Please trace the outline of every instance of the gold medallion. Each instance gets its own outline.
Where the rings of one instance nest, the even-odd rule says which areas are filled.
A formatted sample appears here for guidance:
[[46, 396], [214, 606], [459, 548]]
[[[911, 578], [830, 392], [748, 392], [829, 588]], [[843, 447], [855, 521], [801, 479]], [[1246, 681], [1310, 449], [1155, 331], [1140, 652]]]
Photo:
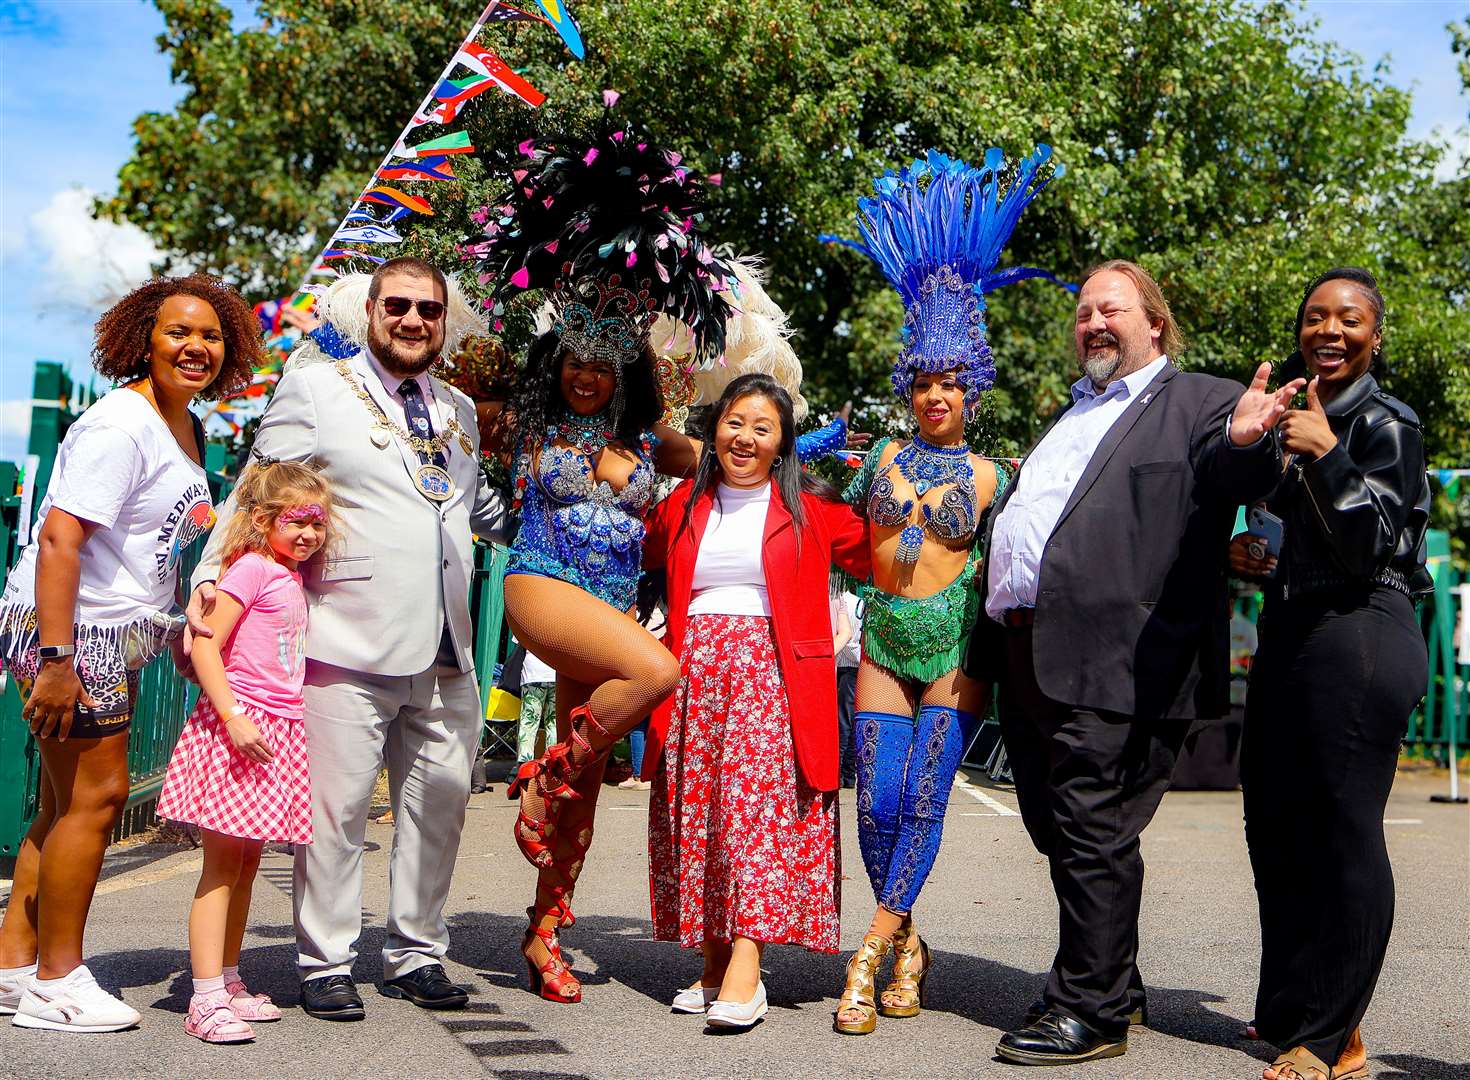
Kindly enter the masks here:
[[455, 491], [454, 483], [449, 473], [442, 467], [431, 464], [423, 464], [417, 470], [415, 478], [418, 489], [428, 498], [436, 502], [443, 502], [452, 497]]

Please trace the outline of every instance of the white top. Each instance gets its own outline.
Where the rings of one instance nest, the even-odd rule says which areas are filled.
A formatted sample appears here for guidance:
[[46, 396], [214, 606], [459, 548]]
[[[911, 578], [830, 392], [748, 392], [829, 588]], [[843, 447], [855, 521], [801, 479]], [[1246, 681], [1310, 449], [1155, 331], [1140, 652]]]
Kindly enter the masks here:
[[859, 667], [861, 660], [862, 624], [862, 601], [851, 592], [843, 591], [840, 599], [845, 608], [851, 630], [852, 636], [835, 657], [837, 668]]
[[692, 596], [687, 615], [708, 614], [771, 616], [762, 559], [764, 531], [771, 490], [768, 482], [759, 488], [743, 489], [720, 483], [706, 529], [701, 539], [692, 582]]
[[994, 526], [986, 566], [988, 585], [986, 612], [998, 621], [1007, 608], [1035, 608], [1043, 552], [1076, 486], [1106, 434], [1169, 361], [1163, 355], [1126, 377], [1115, 379], [1100, 393], [1088, 375], [1071, 385], [1073, 406], [1055, 423], [1029, 455]]
[[[214, 515], [205, 471], [184, 453], [161, 416], [140, 392], [119, 387], [98, 400], [70, 427], [59, 448], [47, 491], [32, 536], [38, 538], [46, 515], [53, 506], [98, 526], [81, 547], [76, 621], [92, 625], [118, 625], [173, 606], [178, 565], [183, 551], [212, 525]], [[9, 576], [0, 603], [34, 606], [37, 539], [32, 538]]]
[[555, 683], [557, 675], [554, 669], [528, 650], [523, 662], [521, 680], [523, 684], [548, 683]]

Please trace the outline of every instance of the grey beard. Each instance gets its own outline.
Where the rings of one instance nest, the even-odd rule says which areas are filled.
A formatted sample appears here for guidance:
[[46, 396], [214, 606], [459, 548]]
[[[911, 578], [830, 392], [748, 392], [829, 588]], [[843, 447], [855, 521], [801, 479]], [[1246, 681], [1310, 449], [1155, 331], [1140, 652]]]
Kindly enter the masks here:
[[1083, 362], [1083, 368], [1085, 372], [1099, 389], [1104, 388], [1111, 382], [1123, 364], [1123, 357], [1120, 349], [1111, 359], [1095, 358], [1088, 359]]

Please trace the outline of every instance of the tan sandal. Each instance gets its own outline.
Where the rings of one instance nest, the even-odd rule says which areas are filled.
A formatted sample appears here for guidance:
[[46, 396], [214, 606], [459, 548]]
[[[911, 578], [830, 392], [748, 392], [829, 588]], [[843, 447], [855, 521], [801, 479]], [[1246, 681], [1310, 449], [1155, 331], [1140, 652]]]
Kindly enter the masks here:
[[[1279, 1055], [1270, 1067], [1278, 1071], [1278, 1080], [1344, 1080], [1364, 1080], [1370, 1075], [1367, 1064], [1354, 1069], [1337, 1071], [1301, 1045]], [[1279, 1074], [1283, 1067], [1290, 1070], [1293, 1075], [1283, 1077]]]
[[[877, 935], [867, 935], [859, 950], [848, 962], [845, 986], [834, 1017], [834, 1030], [839, 1033], [857, 1035], [872, 1033], [876, 1029], [877, 1013], [875, 1002], [875, 986], [878, 970], [890, 944], [889, 940]], [[861, 1012], [861, 1020], [842, 1020], [843, 1013], [850, 1011]]]
[[[880, 996], [878, 1011], [882, 1016], [890, 1018], [908, 1018], [916, 1016], [921, 1012], [925, 985], [932, 963], [928, 946], [913, 929], [912, 923], [906, 920], [893, 937], [895, 960], [890, 982]], [[889, 998], [899, 998], [899, 1004], [889, 1004]]]

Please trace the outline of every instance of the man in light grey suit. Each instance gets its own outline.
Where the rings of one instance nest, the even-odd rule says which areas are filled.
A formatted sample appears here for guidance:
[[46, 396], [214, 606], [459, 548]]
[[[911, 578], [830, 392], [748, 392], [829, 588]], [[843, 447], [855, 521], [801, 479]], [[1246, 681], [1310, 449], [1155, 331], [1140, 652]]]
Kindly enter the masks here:
[[[350, 976], [362, 923], [362, 853], [371, 796], [380, 767], [387, 765], [395, 830], [389, 866], [390, 892], [383, 957], [384, 993], [429, 1008], [463, 1008], [468, 996], [448, 981], [441, 961], [449, 942], [443, 911], [459, 844], [481, 723], [468, 597], [473, 561], [472, 534], [497, 535], [504, 509], [479, 470], [479, 438], [473, 401], [427, 373], [443, 347], [449, 292], [441, 272], [420, 260], [399, 258], [381, 265], [368, 288], [367, 348], [343, 359], [289, 367], [265, 413], [252, 450], [255, 458], [300, 461], [316, 465], [333, 490], [341, 532], [327, 558], [305, 567], [310, 610], [304, 695], [315, 842], [295, 849], [294, 900], [303, 1008], [322, 1019], [361, 1020], [365, 1008]], [[192, 582], [191, 629], [199, 634], [218, 570], [218, 529]], [[219, 516], [226, 521], [234, 510], [233, 497]]]

